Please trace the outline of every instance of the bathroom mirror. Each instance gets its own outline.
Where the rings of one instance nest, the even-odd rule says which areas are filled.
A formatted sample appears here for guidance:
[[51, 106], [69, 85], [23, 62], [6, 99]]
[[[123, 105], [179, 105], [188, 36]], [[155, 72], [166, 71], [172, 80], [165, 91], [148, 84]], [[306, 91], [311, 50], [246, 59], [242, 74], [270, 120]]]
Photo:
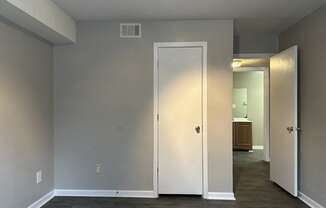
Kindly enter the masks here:
[[233, 107], [232, 105], [233, 111], [233, 118], [247, 118], [247, 113], [248, 115], [247, 108], [247, 103], [248, 105], [247, 98], [247, 88], [234, 88], [233, 91]]

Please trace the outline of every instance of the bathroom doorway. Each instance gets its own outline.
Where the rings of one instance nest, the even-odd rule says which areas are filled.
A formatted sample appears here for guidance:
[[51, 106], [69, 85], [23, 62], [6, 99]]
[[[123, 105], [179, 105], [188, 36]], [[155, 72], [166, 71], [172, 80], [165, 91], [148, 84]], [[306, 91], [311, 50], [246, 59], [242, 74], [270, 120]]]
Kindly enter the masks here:
[[250, 68], [250, 70], [246, 71], [237, 71], [233, 72], [233, 117], [234, 139], [233, 148], [235, 151], [240, 150], [245, 151], [264, 150], [264, 127], [265, 123], [264, 118], [264, 71], [254, 70], [254, 68]]

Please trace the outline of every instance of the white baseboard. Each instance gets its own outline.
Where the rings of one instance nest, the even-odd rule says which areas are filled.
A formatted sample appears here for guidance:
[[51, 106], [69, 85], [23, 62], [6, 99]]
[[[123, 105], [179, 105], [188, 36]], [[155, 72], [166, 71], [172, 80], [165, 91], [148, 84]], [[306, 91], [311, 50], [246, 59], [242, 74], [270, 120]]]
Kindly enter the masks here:
[[211, 200], [236, 200], [234, 194], [235, 193], [229, 192], [208, 192], [207, 197], [206, 199]]
[[252, 149], [257, 150], [264, 150], [264, 146], [257, 145], [252, 147], [254, 148]]
[[[26, 208], [40, 208], [52, 199], [57, 196], [83, 197], [120, 197], [141, 198], [157, 198], [157, 195], [155, 195], [154, 191], [140, 191], [118, 190], [77, 190], [59, 189], [55, 189], [42, 197], [38, 200]], [[208, 192], [206, 199], [211, 200], [235, 200], [234, 193], [220, 192]], [[325, 208], [323, 207], [315, 207], [318, 208]]]
[[325, 207], [321, 205], [306, 195], [300, 192], [299, 195], [299, 199], [312, 208], [325, 208]]
[[55, 197], [55, 193], [56, 192], [52, 191], [50, 192], [39, 199], [35, 202], [26, 208], [40, 208], [48, 202]]
[[121, 197], [140, 198], [156, 198], [156, 196], [153, 191], [140, 191], [120, 190], [74, 190], [60, 189], [56, 189], [55, 192], [55, 196], [62, 196], [81, 197]]

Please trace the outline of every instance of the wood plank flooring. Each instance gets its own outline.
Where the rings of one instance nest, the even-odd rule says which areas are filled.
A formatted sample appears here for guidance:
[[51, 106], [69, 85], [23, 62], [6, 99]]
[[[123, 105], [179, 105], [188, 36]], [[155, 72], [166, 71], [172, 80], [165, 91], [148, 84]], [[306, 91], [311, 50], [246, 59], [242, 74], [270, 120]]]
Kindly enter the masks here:
[[269, 181], [269, 164], [262, 161], [263, 156], [262, 151], [255, 151], [254, 153], [242, 152], [234, 152], [234, 170], [235, 174], [234, 181], [234, 185], [237, 201], [223, 201], [205, 200], [200, 197], [190, 196], [162, 196], [158, 199], [119, 198], [94, 198], [72, 197], [56, 197], [42, 208], [173, 208], [255, 208], [309, 208], [307, 206], [297, 199], [293, 197], [274, 184]]

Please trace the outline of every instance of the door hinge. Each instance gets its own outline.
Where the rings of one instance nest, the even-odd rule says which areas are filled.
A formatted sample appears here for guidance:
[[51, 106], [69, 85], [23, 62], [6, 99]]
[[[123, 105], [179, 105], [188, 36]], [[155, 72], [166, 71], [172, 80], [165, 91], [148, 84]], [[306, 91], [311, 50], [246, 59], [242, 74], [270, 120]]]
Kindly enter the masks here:
[[159, 114], [157, 114], [157, 121], [159, 121]]
[[157, 172], [159, 172], [159, 168], [157, 168]]

